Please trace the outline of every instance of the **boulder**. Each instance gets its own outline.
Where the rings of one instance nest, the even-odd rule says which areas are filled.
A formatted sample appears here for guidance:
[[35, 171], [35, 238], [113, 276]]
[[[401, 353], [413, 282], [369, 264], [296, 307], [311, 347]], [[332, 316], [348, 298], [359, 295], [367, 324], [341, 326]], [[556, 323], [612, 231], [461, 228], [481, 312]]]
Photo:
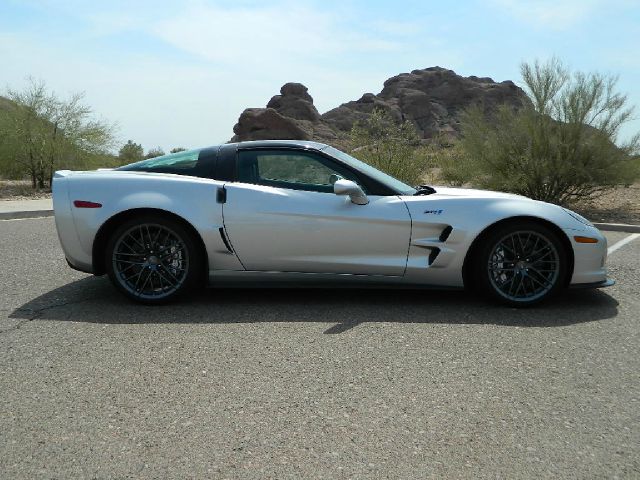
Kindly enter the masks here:
[[523, 91], [510, 81], [498, 83], [487, 77], [463, 77], [450, 70], [438, 66], [396, 75], [384, 82], [383, 89], [378, 95], [366, 94], [358, 101], [346, 103], [324, 114], [320, 117], [336, 129], [345, 132], [350, 131], [356, 121], [362, 120], [375, 108], [381, 108], [387, 111], [398, 121], [408, 120], [414, 124], [422, 138], [428, 139], [440, 133], [451, 134], [452, 130], [458, 137], [460, 132], [460, 114], [471, 105], [480, 104], [488, 112], [493, 111], [501, 104], [508, 104], [518, 108], [528, 101]]
[[490, 78], [473, 76], [463, 77], [451, 70], [439, 67], [431, 67], [397, 75], [384, 82], [383, 88], [379, 94], [365, 93], [357, 100], [347, 102], [320, 115], [306, 86], [299, 83], [286, 83], [280, 90], [280, 94], [272, 97], [265, 108], [249, 108], [242, 113], [235, 127], [233, 141], [267, 139], [309, 139], [336, 144], [345, 143], [355, 123], [365, 121], [375, 109], [384, 109], [396, 122], [411, 121], [423, 139], [428, 140], [438, 135], [445, 135], [450, 138], [460, 137], [460, 116], [465, 109], [474, 104], [481, 105], [488, 113], [494, 111], [500, 105], [506, 104], [518, 109], [528, 101], [524, 92], [511, 81], [495, 82]]
[[237, 124], [232, 128], [235, 134], [231, 141], [237, 142], [251, 140], [284, 139], [310, 140], [309, 134], [299, 126], [295, 119], [285, 117], [281, 115], [273, 108], [248, 108], [241, 114]]

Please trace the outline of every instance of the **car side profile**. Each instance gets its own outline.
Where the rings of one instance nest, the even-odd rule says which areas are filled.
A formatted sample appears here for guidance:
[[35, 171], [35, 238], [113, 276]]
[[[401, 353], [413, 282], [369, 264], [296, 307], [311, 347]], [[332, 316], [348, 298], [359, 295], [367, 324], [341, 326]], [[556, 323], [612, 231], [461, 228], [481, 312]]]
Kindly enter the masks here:
[[514, 306], [534, 305], [568, 287], [603, 287], [614, 283], [606, 277], [607, 240], [590, 222], [575, 213], [558, 206], [510, 194], [477, 190], [421, 186], [414, 188], [328, 145], [303, 141], [258, 141], [226, 144], [157, 157], [117, 168], [86, 172], [56, 171], [52, 191], [57, 232], [69, 266], [96, 275], [107, 274], [117, 289], [131, 299], [148, 304], [167, 303], [202, 285], [336, 286], [341, 285], [477, 289], [489, 297]]

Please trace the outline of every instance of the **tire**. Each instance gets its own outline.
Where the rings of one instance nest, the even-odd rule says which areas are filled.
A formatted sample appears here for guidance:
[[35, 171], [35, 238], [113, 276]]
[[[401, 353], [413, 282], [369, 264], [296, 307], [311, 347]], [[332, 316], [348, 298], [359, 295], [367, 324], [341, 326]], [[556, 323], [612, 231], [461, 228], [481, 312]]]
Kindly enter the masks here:
[[523, 307], [535, 305], [552, 297], [565, 286], [568, 269], [567, 252], [561, 240], [553, 230], [536, 222], [526, 221], [506, 224], [489, 231], [484, 237], [474, 255], [472, 277], [479, 291], [508, 306]]
[[117, 228], [109, 239], [105, 253], [105, 262], [107, 273], [114, 286], [126, 296], [134, 301], [150, 305], [163, 304], [173, 301], [196, 289], [203, 275], [204, 263], [204, 256], [194, 235], [180, 221], [152, 214], [146, 214], [129, 219]]

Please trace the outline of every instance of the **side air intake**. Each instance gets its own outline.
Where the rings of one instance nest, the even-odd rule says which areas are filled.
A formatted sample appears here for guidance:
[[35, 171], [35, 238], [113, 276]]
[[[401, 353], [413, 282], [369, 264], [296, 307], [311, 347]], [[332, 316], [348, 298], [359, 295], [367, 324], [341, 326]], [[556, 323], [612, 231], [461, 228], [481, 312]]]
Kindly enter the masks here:
[[439, 241], [441, 242], [445, 242], [447, 240], [451, 233], [453, 229], [452, 226], [447, 226], [441, 233], [439, 237]]
[[432, 248], [428, 258], [428, 264], [429, 266], [433, 264], [440, 252], [440, 249], [436, 247], [434, 248]]

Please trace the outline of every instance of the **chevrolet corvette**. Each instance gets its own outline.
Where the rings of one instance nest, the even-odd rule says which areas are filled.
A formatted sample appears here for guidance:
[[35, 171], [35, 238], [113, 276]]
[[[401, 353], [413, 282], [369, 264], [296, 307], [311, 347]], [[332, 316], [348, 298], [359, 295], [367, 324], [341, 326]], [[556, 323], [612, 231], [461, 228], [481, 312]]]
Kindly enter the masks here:
[[459, 188], [420, 186], [412, 187], [329, 145], [302, 141], [257, 141], [226, 144], [161, 156], [113, 169], [55, 172], [52, 188], [56, 227], [69, 267], [96, 275], [107, 274], [114, 286], [130, 299], [151, 305], [171, 301], [201, 286], [267, 285], [272, 286], [374, 286], [414, 288], [470, 289], [512, 306], [529, 306], [548, 298], [568, 287], [604, 287], [614, 283], [606, 277], [607, 240], [588, 220], [565, 208], [512, 194]]

